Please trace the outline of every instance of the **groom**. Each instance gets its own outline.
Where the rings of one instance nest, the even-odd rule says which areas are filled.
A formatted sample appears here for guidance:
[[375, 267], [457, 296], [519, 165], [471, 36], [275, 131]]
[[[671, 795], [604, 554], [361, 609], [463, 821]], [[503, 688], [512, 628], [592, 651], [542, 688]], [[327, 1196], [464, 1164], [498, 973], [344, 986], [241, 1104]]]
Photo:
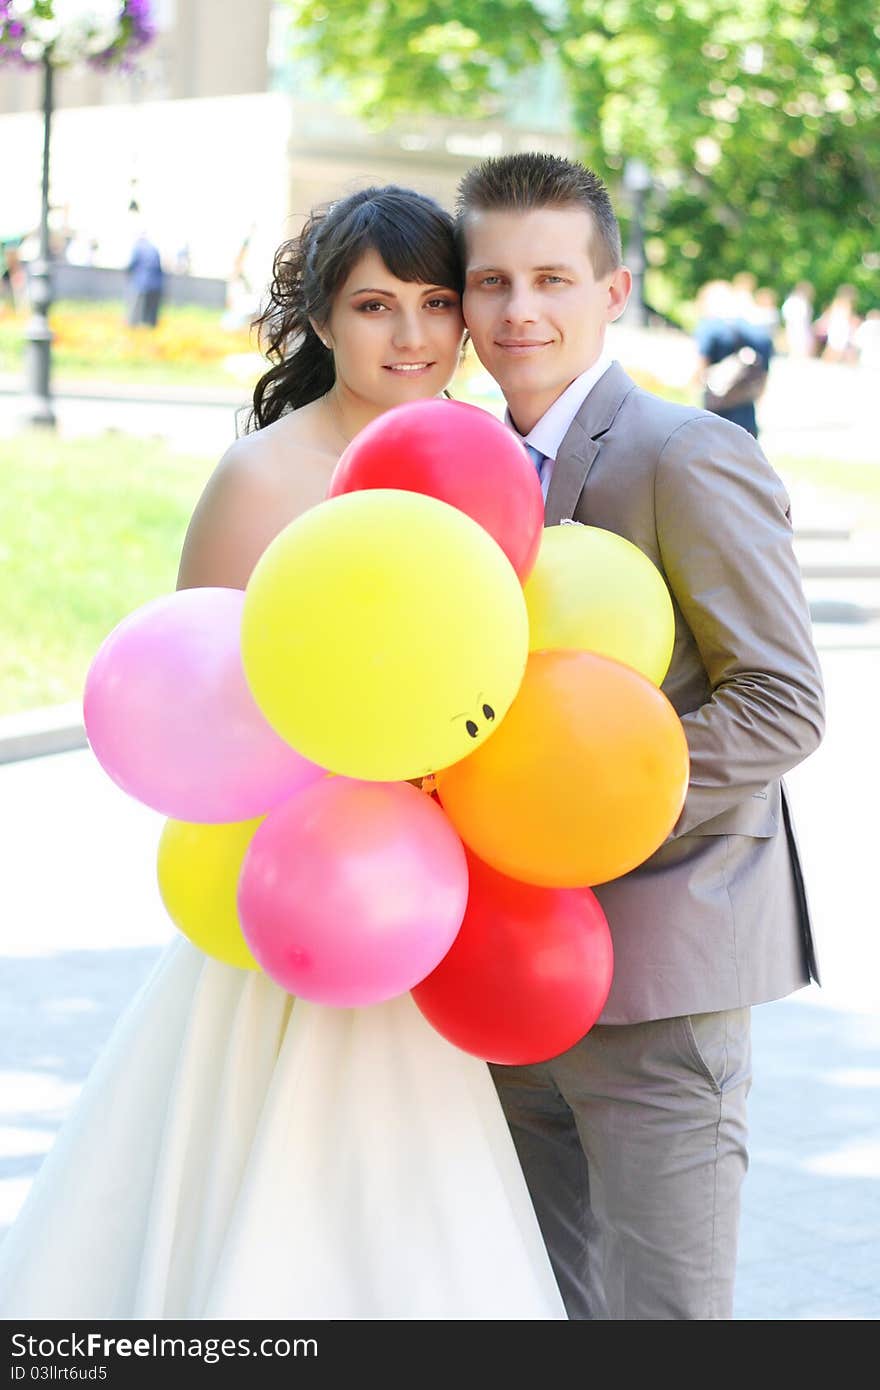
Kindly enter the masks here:
[[747, 1165], [746, 1099], [750, 1084], [750, 1005], [787, 995], [817, 977], [801, 873], [781, 776], [818, 747], [823, 731], [823, 689], [797, 563], [785, 490], [749, 433], [713, 414], [668, 402], [639, 388], [605, 349], [606, 325], [621, 316], [631, 290], [631, 274], [621, 263], [619, 227], [605, 188], [589, 169], [556, 156], [526, 153], [490, 160], [467, 173], [459, 189], [458, 228], [465, 270], [464, 313], [478, 357], [505, 393], [509, 424], [524, 439], [540, 471], [548, 526], [569, 519], [611, 530], [639, 546], [664, 576], [675, 610], [675, 648], [663, 689], [681, 717], [690, 750], [690, 787], [680, 819], [662, 848], [639, 869], [595, 889], [612, 929], [615, 958], [613, 986], [600, 1022], [573, 1048], [545, 1064], [492, 1069], [569, 1315], [573, 1319], [731, 1319], [741, 1188]]

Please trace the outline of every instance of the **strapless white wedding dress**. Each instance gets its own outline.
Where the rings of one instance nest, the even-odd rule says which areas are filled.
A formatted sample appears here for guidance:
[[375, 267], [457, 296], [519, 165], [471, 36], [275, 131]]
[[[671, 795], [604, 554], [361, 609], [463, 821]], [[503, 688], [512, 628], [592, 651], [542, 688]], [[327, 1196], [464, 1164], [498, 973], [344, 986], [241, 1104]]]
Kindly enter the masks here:
[[424, 1020], [409, 995], [367, 1009], [333, 1009], [292, 999], [264, 975], [239, 971], [207, 958], [182, 938], [170, 946], [118, 1024], [37, 1176], [16, 1222], [0, 1245], [0, 1316], [6, 1319], [565, 1319], [565, 1312], [487, 1065], [446, 1043]]

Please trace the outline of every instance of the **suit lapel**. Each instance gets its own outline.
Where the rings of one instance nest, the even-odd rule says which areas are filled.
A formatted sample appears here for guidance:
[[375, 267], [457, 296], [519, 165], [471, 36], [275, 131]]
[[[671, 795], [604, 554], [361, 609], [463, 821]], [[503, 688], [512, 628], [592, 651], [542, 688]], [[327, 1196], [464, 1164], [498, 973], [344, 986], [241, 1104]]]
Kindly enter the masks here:
[[611, 425], [625, 397], [635, 388], [635, 383], [615, 360], [588, 395], [574, 419], [561, 444], [553, 470], [545, 506], [545, 525], [551, 526], [572, 517], [591, 468], [599, 451], [601, 438]]
[[571, 519], [590, 469], [599, 449], [599, 444], [586, 433], [576, 417], [565, 436], [554, 465], [545, 505], [545, 526], [557, 525], [562, 519]]

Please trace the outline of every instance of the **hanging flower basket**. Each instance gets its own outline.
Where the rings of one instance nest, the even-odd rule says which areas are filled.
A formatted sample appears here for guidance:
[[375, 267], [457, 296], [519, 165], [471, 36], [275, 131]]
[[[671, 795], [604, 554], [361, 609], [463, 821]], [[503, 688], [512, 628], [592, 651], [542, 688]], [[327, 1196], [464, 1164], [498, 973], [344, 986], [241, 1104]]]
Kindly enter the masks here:
[[54, 68], [84, 61], [96, 67], [130, 67], [134, 58], [156, 35], [152, 0], [0, 0], [0, 64], [9, 63], [25, 66], [41, 66], [48, 60]]

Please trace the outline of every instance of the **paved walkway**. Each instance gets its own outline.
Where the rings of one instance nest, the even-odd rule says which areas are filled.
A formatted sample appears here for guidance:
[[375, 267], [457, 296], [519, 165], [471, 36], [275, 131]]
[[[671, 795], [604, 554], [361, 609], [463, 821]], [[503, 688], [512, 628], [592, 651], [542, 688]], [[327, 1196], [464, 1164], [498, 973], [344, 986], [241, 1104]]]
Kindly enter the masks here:
[[[64, 437], [88, 436], [113, 431], [148, 438], [161, 438], [180, 451], [219, 459], [235, 436], [235, 411], [247, 405], [247, 393], [225, 392], [184, 393], [164, 387], [160, 391], [84, 383], [59, 389], [53, 398], [58, 432]], [[13, 436], [26, 427], [27, 400], [20, 394], [20, 381], [8, 376], [0, 376], [0, 439]]]

